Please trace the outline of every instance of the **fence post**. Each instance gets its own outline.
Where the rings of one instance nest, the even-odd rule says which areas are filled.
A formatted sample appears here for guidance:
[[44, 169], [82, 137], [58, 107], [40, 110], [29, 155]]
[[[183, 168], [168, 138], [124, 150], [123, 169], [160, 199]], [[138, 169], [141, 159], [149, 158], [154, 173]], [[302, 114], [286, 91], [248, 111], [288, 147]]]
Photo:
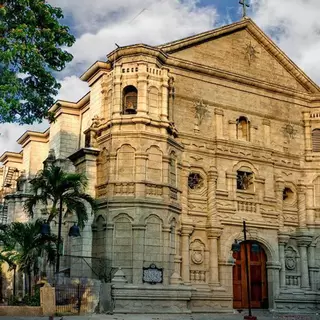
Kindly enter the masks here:
[[40, 304], [42, 308], [43, 316], [54, 316], [56, 312], [56, 305], [55, 292], [55, 288], [51, 287], [49, 283], [45, 283], [45, 285], [44, 286], [40, 288]]
[[81, 296], [80, 287], [80, 283], [78, 283], [78, 313], [80, 316], [81, 308]]

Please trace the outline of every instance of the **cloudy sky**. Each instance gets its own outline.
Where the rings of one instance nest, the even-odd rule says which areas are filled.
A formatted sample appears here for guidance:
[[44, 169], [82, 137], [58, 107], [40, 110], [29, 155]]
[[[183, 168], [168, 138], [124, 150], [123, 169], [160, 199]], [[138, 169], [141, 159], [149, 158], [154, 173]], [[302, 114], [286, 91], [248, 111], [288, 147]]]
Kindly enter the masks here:
[[[93, 63], [97, 60], [105, 59], [106, 54], [115, 49], [115, 42], [121, 46], [136, 43], [144, 43], [156, 45], [212, 29], [219, 26], [241, 20], [241, 8], [237, 0], [89, 0], [48, 0], [52, 5], [61, 7], [65, 15], [63, 22], [69, 26], [71, 31], [78, 39], [70, 51], [75, 56], [73, 60], [59, 76], [62, 87], [57, 98], [67, 100], [76, 101], [88, 91], [87, 85], [77, 78]], [[288, 55], [297, 64], [314, 80], [320, 85], [320, 0], [249, 0], [251, 6], [248, 10], [248, 14]], [[43, 123], [32, 126], [19, 126], [11, 124], [0, 124], [0, 156], [5, 150], [20, 151], [16, 141], [26, 129], [41, 130], [47, 129], [47, 124]]]

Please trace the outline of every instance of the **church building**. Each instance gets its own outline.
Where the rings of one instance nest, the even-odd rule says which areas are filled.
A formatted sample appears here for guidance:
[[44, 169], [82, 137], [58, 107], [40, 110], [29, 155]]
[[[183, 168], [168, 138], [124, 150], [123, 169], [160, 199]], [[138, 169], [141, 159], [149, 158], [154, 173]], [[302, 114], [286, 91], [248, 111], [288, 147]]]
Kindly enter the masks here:
[[[21, 153], [5, 152], [0, 158], [0, 194], [3, 222], [26, 221], [23, 204], [28, 195], [28, 182], [42, 167], [47, 158], [67, 170], [85, 173], [89, 180], [87, 192], [97, 199], [98, 209], [90, 218], [80, 238], [68, 239], [68, 223], [63, 225], [65, 251], [70, 255], [87, 257], [91, 268], [83, 264], [79, 276], [95, 277], [102, 261], [107, 272], [106, 281], [113, 281], [112, 295], [115, 313], [139, 313], [224, 312], [248, 308], [248, 290], [252, 307], [284, 311], [312, 312], [319, 309], [320, 289], [320, 121], [320, 88], [280, 50], [251, 19], [245, 18], [239, 22], [158, 46], [141, 44], [119, 47], [107, 55], [106, 61], [97, 61], [80, 77], [90, 85], [90, 92], [77, 102], [59, 101], [51, 108], [57, 118], [44, 133], [28, 131], [17, 141], [22, 147]], [[66, 256], [61, 266], [75, 276], [76, 258]], [[249, 278], [247, 283], [245, 248], [248, 252]], [[246, 221], [246, 239], [244, 243], [243, 221]]]

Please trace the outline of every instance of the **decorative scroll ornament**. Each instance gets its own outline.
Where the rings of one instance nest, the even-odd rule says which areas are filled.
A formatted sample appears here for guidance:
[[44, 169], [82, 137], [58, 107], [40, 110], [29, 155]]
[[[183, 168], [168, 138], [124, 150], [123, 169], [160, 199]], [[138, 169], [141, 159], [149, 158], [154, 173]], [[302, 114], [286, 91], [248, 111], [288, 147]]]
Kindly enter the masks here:
[[245, 53], [245, 57], [247, 60], [250, 66], [253, 61], [257, 58], [258, 51], [257, 51], [255, 46], [252, 45], [251, 41], [249, 41], [251, 42], [246, 44]]
[[282, 133], [283, 131], [284, 136], [290, 139], [294, 139], [296, 135], [297, 131], [291, 123], [290, 122], [286, 124], [282, 127]]

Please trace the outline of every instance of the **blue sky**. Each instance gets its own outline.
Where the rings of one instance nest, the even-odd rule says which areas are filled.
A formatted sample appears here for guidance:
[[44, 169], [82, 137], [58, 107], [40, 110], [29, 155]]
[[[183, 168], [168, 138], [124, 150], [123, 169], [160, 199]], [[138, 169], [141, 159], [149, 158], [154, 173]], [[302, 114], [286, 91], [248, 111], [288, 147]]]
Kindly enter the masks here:
[[[62, 86], [57, 99], [76, 101], [80, 98], [89, 90], [86, 83], [81, 82], [78, 77], [93, 63], [99, 59], [105, 59], [107, 54], [115, 48], [115, 44], [124, 45], [143, 42], [152, 45], [156, 45], [215, 28], [241, 19], [241, 7], [238, 0], [89, 0], [47, 0], [51, 5], [61, 7], [65, 15], [63, 22], [69, 26], [72, 33], [76, 36], [77, 40], [70, 52], [74, 55], [74, 59], [62, 73], [58, 76]], [[264, 32], [271, 36], [278, 46], [316, 82], [320, 85], [320, 0], [248, 0], [251, 6], [248, 10], [248, 14]], [[15, 142], [26, 129], [43, 130], [47, 127], [47, 123], [27, 127], [9, 124], [1, 125], [0, 130], [0, 154], [7, 150], [18, 151], [20, 147]]]

